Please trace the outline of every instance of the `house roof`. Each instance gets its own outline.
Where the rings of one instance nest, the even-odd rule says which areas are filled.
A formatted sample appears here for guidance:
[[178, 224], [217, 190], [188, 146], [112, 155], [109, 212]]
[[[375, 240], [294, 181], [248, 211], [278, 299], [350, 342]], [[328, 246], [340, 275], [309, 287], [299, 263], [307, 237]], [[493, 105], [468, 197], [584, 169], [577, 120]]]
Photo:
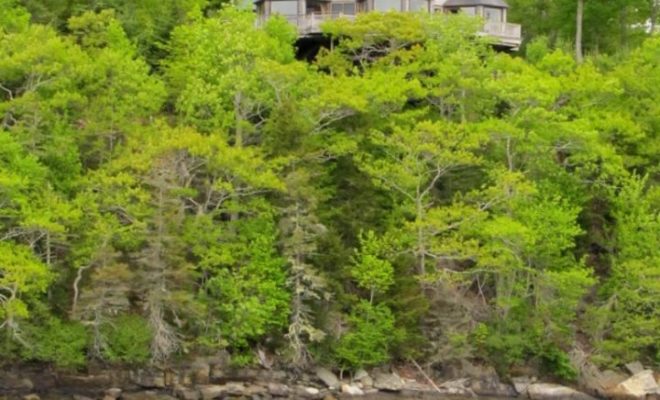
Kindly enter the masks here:
[[448, 0], [442, 5], [445, 7], [452, 7], [475, 6], [489, 6], [503, 8], [509, 8], [508, 4], [503, 0]]

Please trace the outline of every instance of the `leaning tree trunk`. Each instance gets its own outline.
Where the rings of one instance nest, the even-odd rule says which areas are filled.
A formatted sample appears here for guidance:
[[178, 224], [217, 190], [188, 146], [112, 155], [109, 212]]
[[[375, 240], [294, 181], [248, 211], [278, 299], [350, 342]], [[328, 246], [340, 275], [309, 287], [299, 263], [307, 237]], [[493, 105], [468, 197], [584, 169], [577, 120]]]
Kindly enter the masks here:
[[578, 0], [577, 5], [576, 26], [575, 49], [576, 63], [582, 63], [583, 59], [583, 51], [582, 47], [583, 33], [583, 24], [584, 4], [584, 0]]

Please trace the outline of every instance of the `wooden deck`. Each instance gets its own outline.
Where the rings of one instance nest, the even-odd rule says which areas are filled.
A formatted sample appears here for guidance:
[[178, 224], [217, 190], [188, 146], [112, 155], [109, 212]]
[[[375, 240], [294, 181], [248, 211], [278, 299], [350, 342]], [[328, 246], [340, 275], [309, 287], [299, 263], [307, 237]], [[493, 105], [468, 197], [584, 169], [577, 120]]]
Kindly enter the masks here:
[[[495, 44], [509, 49], [514, 51], [518, 50], [522, 40], [521, 25], [505, 22], [487, 21], [479, 33], [484, 36], [490, 36], [496, 40]], [[322, 34], [321, 24], [326, 21], [340, 18], [355, 19], [355, 15], [341, 14], [332, 14], [311, 13], [303, 15], [281, 15], [285, 18], [292, 24], [297, 27], [300, 36], [303, 37]], [[260, 21], [263, 22], [267, 17], [261, 16]]]
[[[346, 18], [351, 20], [355, 20], [355, 15], [337, 14], [331, 14], [312, 13], [304, 15], [281, 15], [297, 28], [300, 36], [306, 36], [320, 34], [322, 33], [321, 24], [326, 21], [341, 18]], [[264, 22], [266, 18], [262, 17], [261, 22]]]
[[505, 22], [500, 22], [488, 21], [484, 24], [480, 34], [496, 38], [500, 45], [517, 51], [522, 43], [522, 30], [521, 25]]

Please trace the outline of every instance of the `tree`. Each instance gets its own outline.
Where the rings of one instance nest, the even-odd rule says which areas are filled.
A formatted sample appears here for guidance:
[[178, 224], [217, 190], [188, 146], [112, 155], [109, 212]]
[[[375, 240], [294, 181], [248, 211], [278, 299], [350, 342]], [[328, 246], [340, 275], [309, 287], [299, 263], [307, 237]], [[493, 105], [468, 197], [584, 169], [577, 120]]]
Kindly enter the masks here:
[[[460, 125], [446, 122], [422, 121], [412, 125], [393, 126], [391, 132], [386, 133], [375, 131], [369, 135], [371, 145], [377, 147], [373, 153], [362, 153], [358, 155], [361, 168], [374, 179], [376, 183], [394, 191], [401, 197], [401, 206], [414, 217], [404, 227], [405, 234], [409, 235], [411, 244], [410, 252], [415, 256], [417, 274], [426, 274], [428, 259], [440, 256], [433, 252], [431, 243], [437, 235], [446, 230], [450, 230], [460, 217], [447, 210], [445, 216], [443, 210], [434, 208], [433, 192], [440, 180], [453, 170], [478, 165], [479, 159], [475, 152], [480, 144], [479, 133], [469, 131]], [[375, 158], [372, 154], [380, 155]]]
[[53, 278], [52, 272], [42, 263], [34, 255], [28, 247], [0, 241], [0, 328], [6, 335], [5, 337], [23, 344], [27, 344], [21, 334], [21, 321], [26, 319], [31, 315], [26, 299], [32, 297], [36, 299], [45, 292]]
[[[86, 300], [85, 308], [96, 331], [97, 350], [107, 351], [108, 344], [99, 343], [104, 323], [108, 323], [108, 317], [137, 307], [148, 323], [151, 334], [151, 359], [157, 362], [164, 360], [182, 347], [181, 327], [182, 315], [193, 315], [196, 311], [191, 290], [192, 281], [191, 266], [182, 255], [183, 241], [176, 233], [183, 229], [185, 214], [182, 198], [185, 194], [185, 176], [179, 172], [186, 168], [187, 156], [172, 145], [172, 141], [155, 141], [156, 134], [161, 139], [175, 137], [176, 131], [160, 125], [135, 137], [129, 137], [129, 141], [115, 159], [96, 172], [90, 184], [91, 198], [96, 200], [100, 220], [105, 226], [95, 249], [85, 250], [95, 271], [90, 290], [105, 295], [91, 302]], [[114, 256], [115, 249], [132, 260], [130, 273]], [[129, 292], [136, 297], [129, 305], [125, 295]]]
[[2, 29], [3, 33], [8, 33], [12, 31], [17, 31], [24, 30], [29, 26], [30, 14], [22, 7], [18, 6], [16, 0], [4, 0], [0, 4], [2, 11], [0, 14], [0, 29]]
[[367, 366], [373, 366], [383, 364], [389, 360], [392, 349], [396, 342], [398, 333], [395, 327], [394, 317], [389, 308], [382, 304], [376, 306], [364, 300], [357, 304], [349, 317], [350, 330], [340, 338], [335, 351], [342, 367], [354, 369]]
[[584, 4], [584, 0], [577, 0], [576, 25], [575, 48], [576, 56], [576, 60], [578, 64], [583, 63], [583, 52], [582, 48], [583, 34], [583, 24]]
[[259, 140], [256, 130], [263, 122], [275, 98], [271, 89], [266, 85], [268, 72], [272, 65], [291, 63], [294, 59], [291, 44], [294, 39], [294, 34], [287, 22], [275, 18], [270, 21], [265, 29], [256, 29], [254, 22], [254, 16], [249, 12], [227, 7], [212, 18], [199, 20], [175, 29], [171, 44], [171, 56], [166, 65], [166, 75], [176, 98], [176, 108], [184, 122], [194, 124], [201, 132], [215, 132], [227, 129], [231, 131], [234, 144], [239, 147]]
[[[582, 53], [599, 54], [605, 53], [612, 55], [622, 53], [639, 45], [644, 38], [648, 37], [648, 25], [653, 14], [652, 3], [646, 0], [578, 1], [572, 0], [510, 0], [510, 20], [523, 23], [526, 44], [540, 36], [547, 37], [552, 48], [561, 48], [567, 51], [570, 46], [573, 51], [577, 51], [577, 46], [581, 43]], [[576, 41], [581, 23], [581, 41]]]
[[111, 214], [105, 214], [94, 207], [96, 198], [93, 192], [80, 194], [80, 201], [87, 205], [83, 207], [87, 217], [82, 219], [80, 227], [94, 226], [96, 229], [89, 229], [72, 248], [77, 265], [76, 275], [71, 286], [73, 291], [70, 317], [90, 327], [92, 333], [90, 355], [101, 359], [112, 345], [111, 340], [106, 336], [107, 326], [113, 324], [113, 320], [116, 316], [130, 311], [131, 282], [134, 282], [135, 274], [125, 263], [120, 262], [121, 251], [115, 237], [126, 234], [126, 229], [122, 227], [122, 223]]
[[199, 296], [206, 306], [210, 319], [206, 322], [208, 332], [199, 338], [200, 343], [213, 347], [225, 346], [231, 350], [236, 360], [248, 355], [252, 345], [276, 334], [287, 325], [290, 299], [284, 259], [276, 253], [277, 234], [273, 211], [262, 199], [256, 198], [242, 203], [242, 213], [249, 214], [238, 220], [220, 223], [212, 218], [213, 214], [199, 215], [190, 220], [186, 233], [195, 255], [199, 257], [198, 268], [202, 283]]
[[314, 193], [309, 184], [311, 177], [308, 171], [296, 167], [287, 175], [286, 179], [289, 203], [283, 211], [280, 225], [283, 254], [287, 259], [289, 266], [289, 285], [292, 295], [290, 310], [291, 314], [287, 336], [292, 354], [291, 358], [294, 365], [305, 366], [310, 360], [308, 343], [318, 342], [325, 337], [325, 333], [315, 326], [312, 311], [313, 301], [328, 300], [330, 295], [325, 289], [326, 285], [324, 277], [318, 272], [310, 262], [311, 257], [317, 249], [316, 241], [318, 237], [326, 228], [318, 222], [314, 213], [317, 203]]
[[350, 272], [358, 286], [369, 291], [368, 300], [361, 300], [352, 305], [351, 312], [348, 318], [348, 328], [336, 341], [334, 352], [342, 368], [355, 368], [381, 364], [389, 360], [393, 353], [393, 348], [402, 335], [402, 331], [396, 328], [395, 316], [389, 307], [383, 302], [375, 304], [374, 299], [376, 294], [386, 294], [394, 283], [394, 270], [392, 264], [385, 258], [388, 252], [387, 245], [387, 239], [376, 237], [373, 231], [369, 231], [360, 235], [360, 249], [356, 251], [353, 261], [354, 265]]
[[611, 368], [633, 359], [656, 363], [658, 350], [658, 160], [660, 40], [647, 38], [644, 25], [658, 4], [649, 0], [578, 1], [574, 0], [512, 0], [511, 14], [525, 21], [526, 56], [495, 52], [478, 31], [481, 21], [461, 16], [414, 13], [368, 13], [323, 24], [332, 41], [311, 61], [296, 61], [296, 30], [282, 17], [257, 26], [251, 13], [201, 0], [53, 2], [0, 0], [0, 336], [0, 351], [6, 363], [28, 361], [54, 364], [59, 368], [80, 368], [95, 360], [114, 365], [165, 364], [178, 355], [207, 355], [225, 348], [235, 366], [253, 363], [267, 351], [301, 369], [313, 361], [352, 369], [415, 358], [427, 367], [465, 359], [495, 365], [503, 375], [525, 365], [568, 380], [576, 376], [567, 354], [576, 349], [592, 349], [591, 360]]
[[386, 241], [376, 237], [372, 230], [360, 236], [360, 248], [353, 261], [354, 266], [351, 270], [351, 274], [360, 287], [369, 291], [369, 303], [373, 304], [374, 296], [378, 293], [385, 293], [394, 282], [394, 269], [390, 262], [384, 258], [386, 250]]
[[166, 95], [164, 85], [157, 77], [149, 73], [149, 68], [145, 61], [137, 57], [138, 52], [124, 32], [112, 10], [105, 10], [98, 13], [88, 12], [69, 20], [68, 27], [79, 44], [94, 61], [90, 66], [91, 75], [83, 93], [87, 99], [84, 111], [76, 122], [84, 139], [80, 141], [81, 151], [86, 166], [93, 167], [108, 161], [114, 155], [112, 151], [126, 140], [126, 135], [143, 121], [159, 111]]
[[660, 241], [659, 231], [660, 223], [657, 200], [657, 190], [648, 186], [648, 178], [633, 175], [621, 180], [619, 186], [610, 190], [614, 217], [616, 221], [614, 245], [616, 249], [612, 256], [612, 274], [601, 288], [600, 307], [593, 309], [591, 332], [597, 346], [597, 360], [604, 364], [617, 365], [646, 356], [651, 360], [657, 360], [658, 352], [658, 307], [660, 299], [659, 273], [660, 258], [658, 252]]

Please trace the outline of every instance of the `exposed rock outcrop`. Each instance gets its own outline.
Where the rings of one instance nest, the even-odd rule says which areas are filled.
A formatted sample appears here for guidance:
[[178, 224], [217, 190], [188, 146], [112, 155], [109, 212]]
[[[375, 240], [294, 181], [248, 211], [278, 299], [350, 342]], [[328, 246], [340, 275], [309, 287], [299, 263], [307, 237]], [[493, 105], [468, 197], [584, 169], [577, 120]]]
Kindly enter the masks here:
[[[429, 371], [403, 366], [388, 372], [381, 370], [370, 371], [360, 370], [342, 380], [328, 368], [317, 368], [309, 372], [274, 370], [259, 368], [234, 369], [209, 357], [166, 368], [130, 370], [99, 369], [90, 375], [53, 372], [14, 368], [10, 371], [0, 372], [0, 400], [15, 399], [38, 400], [34, 395], [54, 394], [76, 400], [211, 400], [238, 399], [253, 400], [288, 399], [315, 400], [346, 399], [354, 397], [432, 399], [457, 397], [464, 398], [516, 398], [536, 400], [593, 400], [590, 395], [569, 387], [554, 384], [537, 382], [536, 378], [514, 377], [510, 383], [502, 382], [493, 369], [470, 364], [461, 366], [466, 376], [441, 383], [441, 378]], [[646, 400], [658, 399], [660, 393], [654, 372], [645, 369], [631, 377], [614, 371], [600, 371], [595, 366], [587, 371], [583, 368], [580, 389], [593, 388], [587, 392], [600, 398]]]
[[5, 391], [29, 391], [34, 388], [34, 384], [29, 378], [23, 377], [13, 373], [5, 373], [0, 380], [0, 390]]
[[642, 370], [618, 385], [609, 392], [608, 396], [618, 399], [633, 400], [645, 400], [649, 396], [657, 396], [659, 387], [652, 370]]
[[162, 389], [166, 387], [165, 375], [163, 371], [153, 370], [147, 370], [139, 369], [131, 373], [131, 379], [134, 383], [143, 388], [151, 388]]

